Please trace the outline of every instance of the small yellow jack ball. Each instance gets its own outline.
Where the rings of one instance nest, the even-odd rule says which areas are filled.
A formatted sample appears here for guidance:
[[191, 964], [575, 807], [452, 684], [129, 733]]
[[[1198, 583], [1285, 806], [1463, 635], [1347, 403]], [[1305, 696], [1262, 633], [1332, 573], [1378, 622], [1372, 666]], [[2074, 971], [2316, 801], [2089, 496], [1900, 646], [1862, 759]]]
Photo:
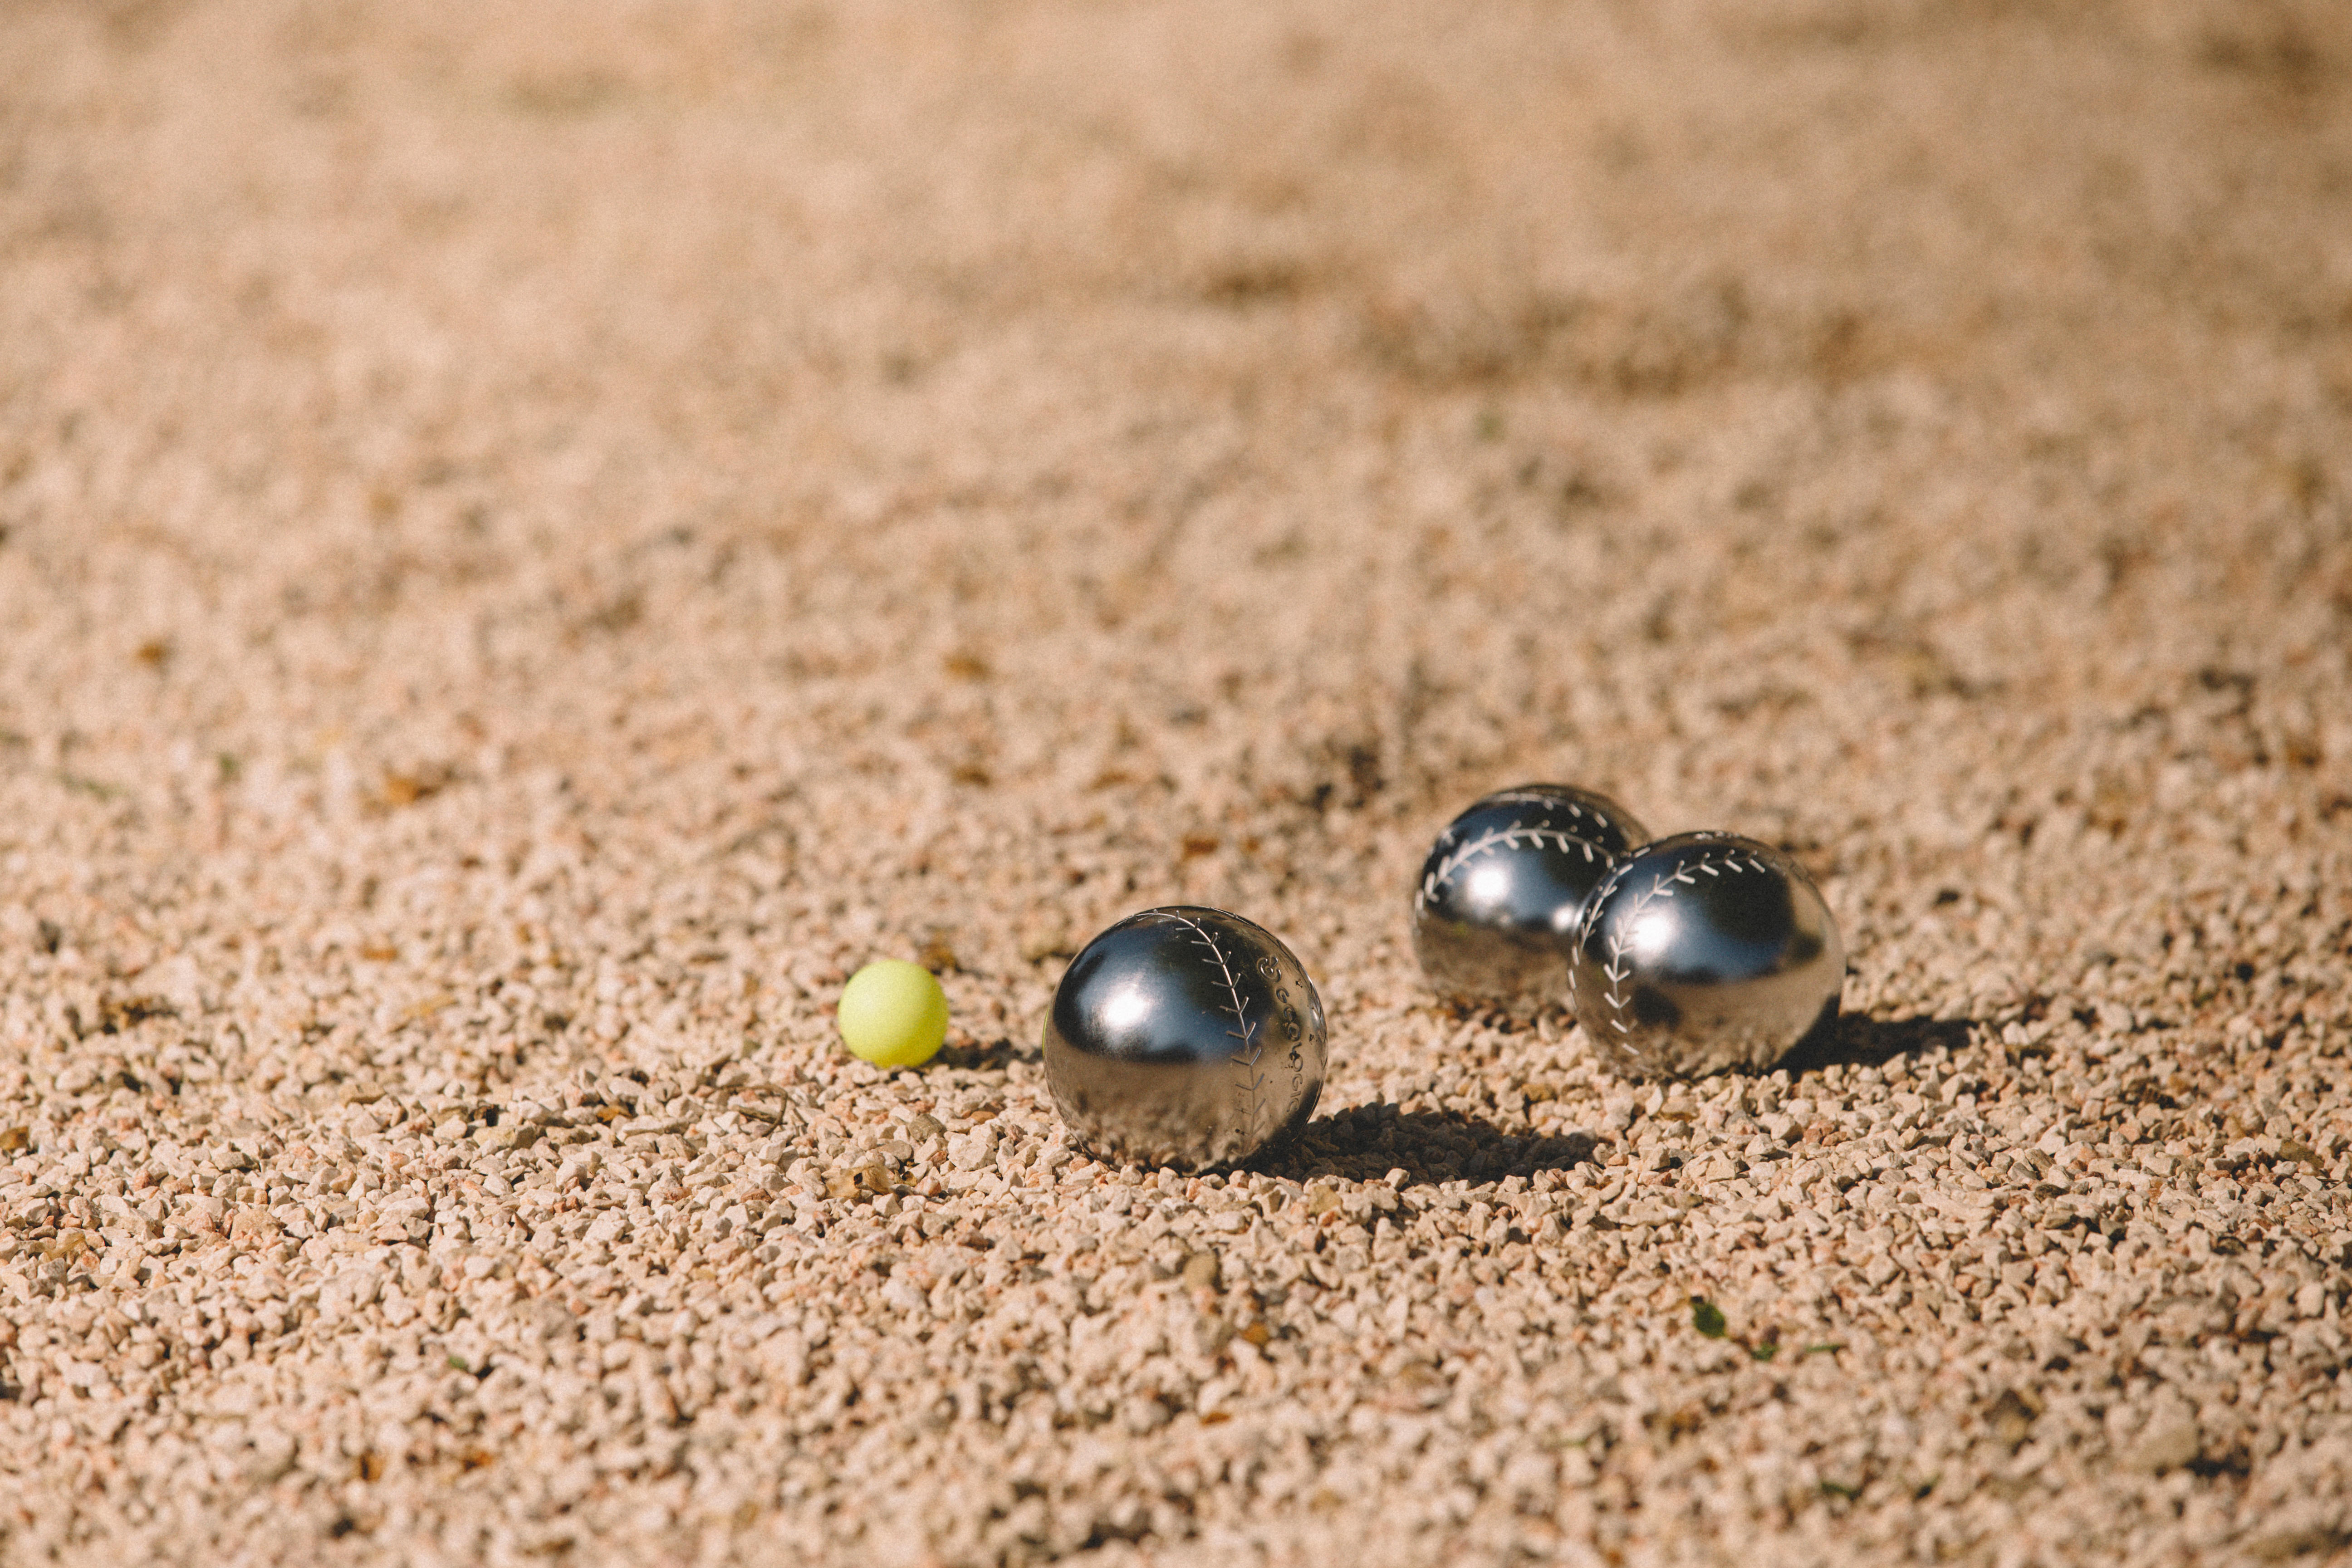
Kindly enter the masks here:
[[838, 1006], [837, 1020], [844, 1041], [853, 1054], [880, 1068], [917, 1067], [929, 1059], [943, 1044], [949, 1018], [948, 1002], [937, 979], [920, 965], [902, 960], [881, 960], [862, 967], [846, 984]]

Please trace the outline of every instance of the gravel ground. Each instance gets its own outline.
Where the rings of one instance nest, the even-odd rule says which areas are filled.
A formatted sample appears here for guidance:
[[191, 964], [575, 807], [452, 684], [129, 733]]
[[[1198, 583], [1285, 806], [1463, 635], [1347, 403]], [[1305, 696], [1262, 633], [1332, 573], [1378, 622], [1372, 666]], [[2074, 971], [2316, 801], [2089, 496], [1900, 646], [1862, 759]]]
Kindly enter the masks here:
[[[2332, 3], [1491, 5], [378, 5], [16, 1], [0, 31], [0, 1563], [2319, 1563], [2352, 1546], [2352, 22]], [[1448, 1013], [1420, 990], [1405, 935], [1408, 888], [1432, 834], [1475, 794], [1535, 777], [1604, 789], [1661, 831], [1721, 826], [1783, 844], [1820, 877], [1853, 955], [1840, 1032], [1773, 1075], [1647, 1086], [1597, 1070], [1573, 1029]], [[1229, 906], [1283, 934], [1323, 988], [1334, 1068], [1305, 1144], [1221, 1177], [1107, 1169], [1069, 1147], [1044, 1091], [1038, 1025], [1067, 953], [1118, 915], [1178, 900]], [[956, 1024], [933, 1066], [885, 1075], [839, 1052], [828, 1013], [849, 971], [887, 954], [941, 971]]]

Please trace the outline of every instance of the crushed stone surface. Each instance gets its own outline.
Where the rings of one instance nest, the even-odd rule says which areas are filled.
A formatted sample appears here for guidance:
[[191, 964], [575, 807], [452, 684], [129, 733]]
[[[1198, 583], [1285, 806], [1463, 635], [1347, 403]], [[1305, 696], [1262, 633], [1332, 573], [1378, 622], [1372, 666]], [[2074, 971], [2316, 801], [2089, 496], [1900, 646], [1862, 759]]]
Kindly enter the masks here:
[[[382, 5], [23, 0], [0, 46], [0, 1563], [2321, 1563], [2352, 1548], [2352, 24], [2331, 4], [1211, 5]], [[1478, 793], [1534, 778], [1605, 790], [1661, 832], [1719, 826], [1786, 847], [1819, 878], [1851, 952], [1844, 1020], [1778, 1072], [1676, 1085], [1612, 1078], [1570, 1027], [1448, 1011], [1420, 986], [1405, 932], [1410, 883], [1433, 833]], [[1042, 1015], [1069, 953], [1117, 917], [1177, 900], [1231, 907], [1285, 937], [1322, 988], [1333, 1069], [1302, 1144], [1192, 1178], [1098, 1164], [1057, 1125], [1036, 1056]], [[882, 955], [940, 971], [955, 1021], [930, 1067], [885, 1074], [840, 1050], [830, 1014], [846, 974]]]

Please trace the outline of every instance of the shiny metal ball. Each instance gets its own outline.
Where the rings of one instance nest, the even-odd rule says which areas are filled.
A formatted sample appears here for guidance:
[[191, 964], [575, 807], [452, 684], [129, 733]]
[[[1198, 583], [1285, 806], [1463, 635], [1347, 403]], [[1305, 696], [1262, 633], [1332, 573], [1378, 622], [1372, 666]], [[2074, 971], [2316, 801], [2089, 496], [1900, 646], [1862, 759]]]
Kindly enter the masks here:
[[1565, 785], [1538, 784], [1484, 795], [1452, 821], [1434, 840], [1412, 898], [1412, 934], [1416, 953], [1432, 988], [1448, 999], [1527, 1015], [1568, 999], [1567, 958], [1590, 897], [1617, 858], [1648, 836], [1627, 810], [1604, 795]]
[[1095, 937], [1074, 958], [1058, 986], [1043, 1030], [1044, 1065], [1055, 1106], [1067, 1125], [1092, 1151], [1118, 1162], [1195, 1169], [1239, 1161], [1303, 1127], [1317, 1103], [1326, 1068], [1326, 1022], [1318, 992], [1297, 959], [1283, 942], [1250, 921], [1213, 909], [1182, 906], [1150, 910], [1124, 919]]
[[1738, 1067], [1768, 1070], [1804, 1037], [1835, 1019], [1842, 990], [1845, 957], [1835, 922], [1813, 883], [1791, 859], [1763, 843], [1730, 835], [1690, 832], [1644, 846], [1621, 860], [1597, 889], [1585, 914], [1570, 966], [1573, 1008], [1580, 1028], [1606, 1064], [1630, 1076], [1688, 1078]]

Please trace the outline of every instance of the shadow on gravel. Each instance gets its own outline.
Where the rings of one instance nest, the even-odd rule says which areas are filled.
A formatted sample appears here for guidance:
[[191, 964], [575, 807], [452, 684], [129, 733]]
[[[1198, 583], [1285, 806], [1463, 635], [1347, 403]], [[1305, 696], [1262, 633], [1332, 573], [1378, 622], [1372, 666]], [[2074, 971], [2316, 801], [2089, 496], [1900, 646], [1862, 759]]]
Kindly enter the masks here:
[[1591, 1158], [1597, 1141], [1582, 1132], [1551, 1136], [1507, 1132], [1480, 1119], [1455, 1112], [1403, 1111], [1390, 1104], [1351, 1107], [1310, 1123], [1295, 1142], [1254, 1157], [1243, 1168], [1300, 1183], [1325, 1174], [1358, 1181], [1379, 1180], [1392, 1169], [1403, 1169], [1406, 1185], [1430, 1184], [1460, 1179], [1481, 1183], [1575, 1165]]
[[[1295, 1142], [1248, 1161], [1241, 1168], [1301, 1183], [1326, 1174], [1355, 1181], [1379, 1180], [1393, 1168], [1406, 1172], [1405, 1185], [1431, 1184], [1460, 1179], [1481, 1183], [1573, 1166], [1591, 1159], [1599, 1139], [1580, 1131], [1554, 1136], [1506, 1132], [1481, 1119], [1458, 1112], [1404, 1111], [1391, 1104], [1350, 1107], [1310, 1123]], [[1801, 1043], [1781, 1064], [1795, 1079], [1837, 1065], [1876, 1068], [1903, 1056], [1966, 1046], [1975, 1024], [1967, 1018], [1916, 1017], [1885, 1019], [1843, 1015]]]
[[1802, 1040], [1780, 1064], [1794, 1079], [1835, 1065], [1878, 1067], [1896, 1058], [1941, 1048], [1958, 1049], [1967, 1044], [1975, 1023], [1970, 1019], [1918, 1017], [1879, 1019], [1847, 1014]]
[[931, 1060], [938, 1066], [972, 1071], [1002, 1070], [1016, 1060], [1034, 1064], [1042, 1059], [1040, 1047], [1034, 1042], [1019, 1047], [1010, 1038], [999, 1038], [990, 1042], [944, 1046]]

